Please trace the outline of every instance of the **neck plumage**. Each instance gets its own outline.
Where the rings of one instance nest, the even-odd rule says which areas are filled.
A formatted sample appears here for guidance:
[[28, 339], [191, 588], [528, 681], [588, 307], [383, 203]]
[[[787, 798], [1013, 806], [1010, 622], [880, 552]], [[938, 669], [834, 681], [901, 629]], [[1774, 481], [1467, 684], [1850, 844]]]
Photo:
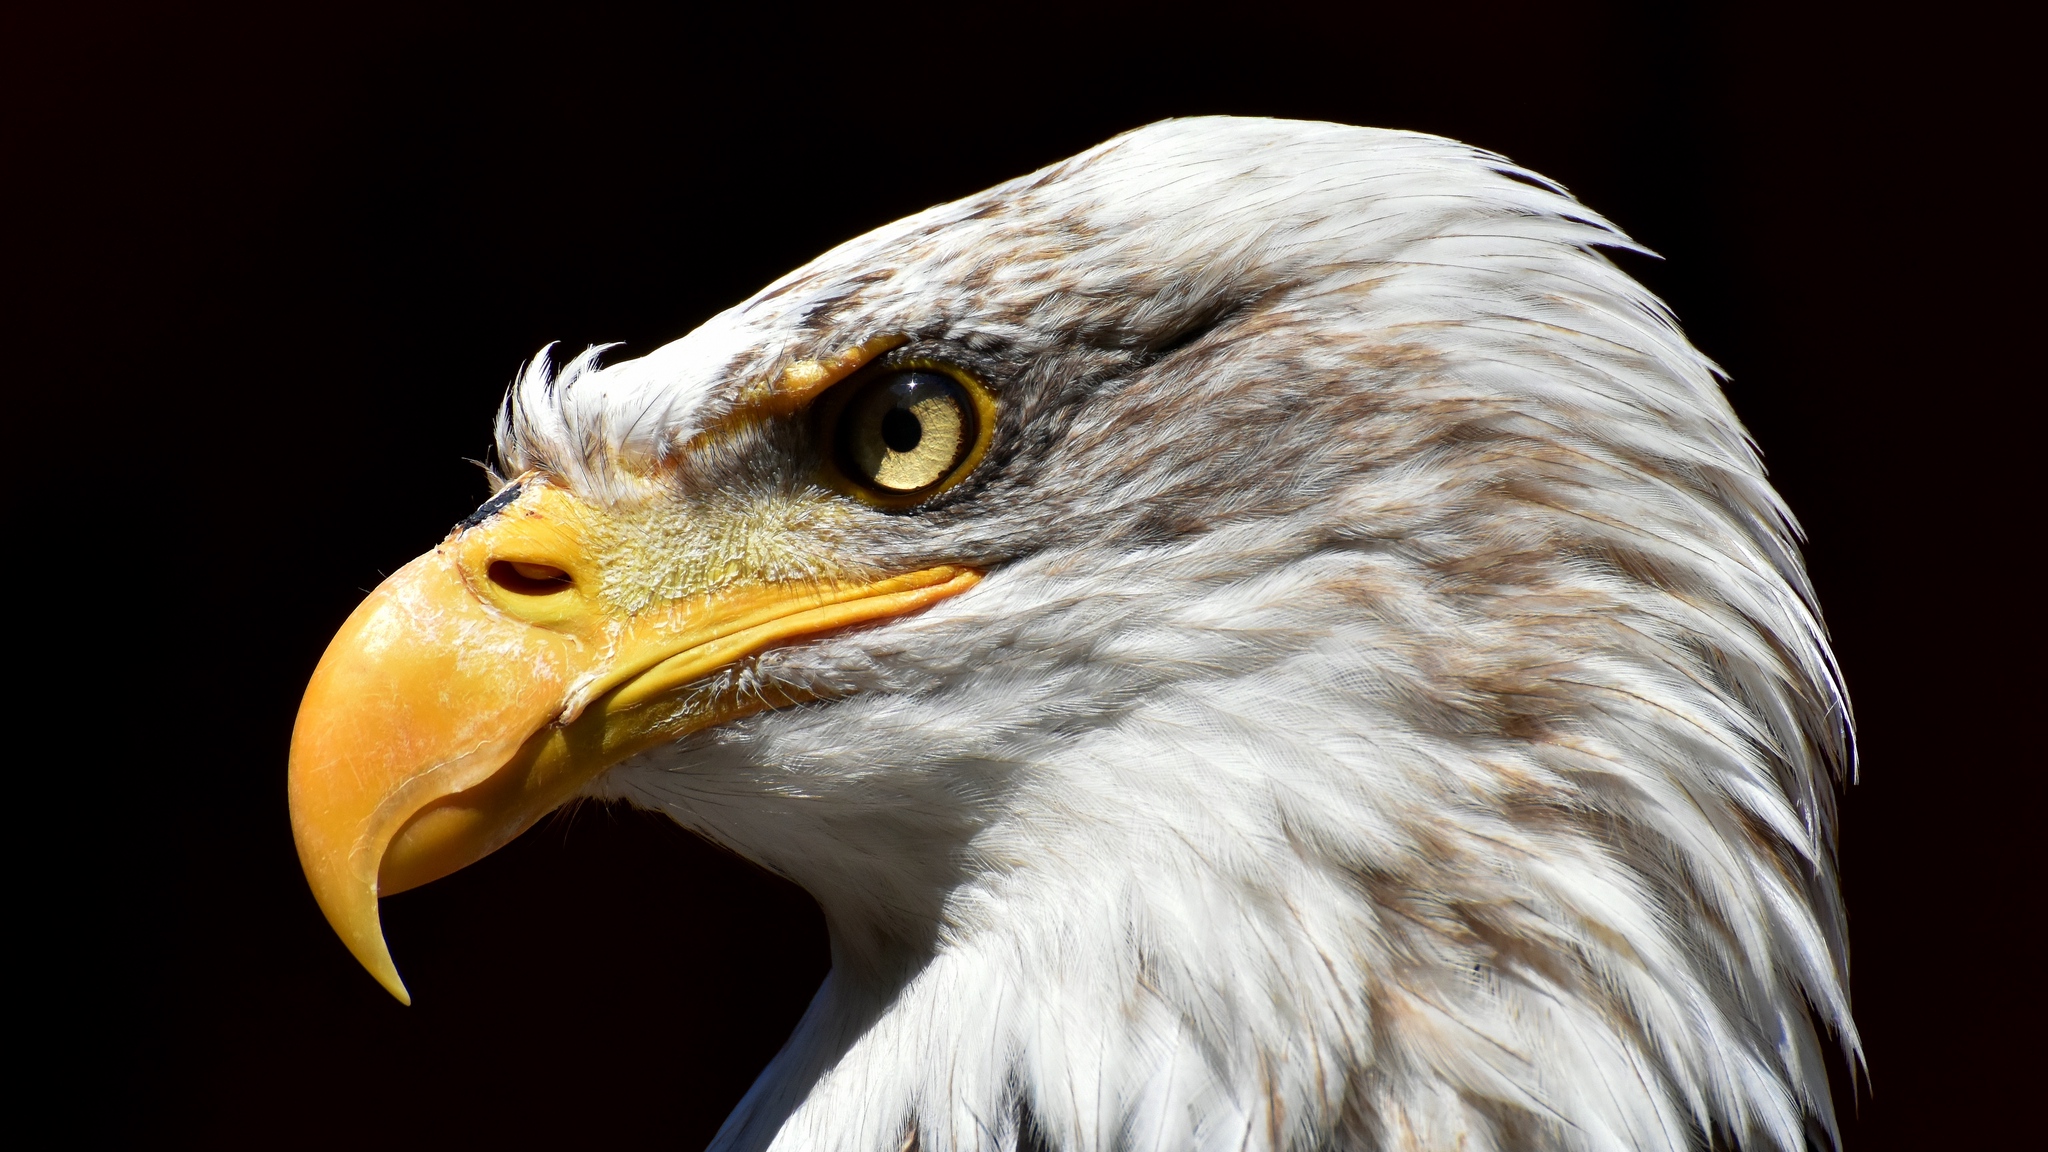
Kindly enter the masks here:
[[[1760, 1146], [1800, 1147], [1805, 1113], [1824, 1114], [1825, 1076], [1804, 1002], [1841, 994], [1820, 920], [1832, 884], [1785, 796], [1740, 785], [1771, 767], [1698, 708], [1698, 685], [1602, 658], [1592, 640], [1642, 625], [1620, 610], [1569, 635], [1501, 627], [1430, 595], [1398, 553], [1369, 548], [1220, 568], [1205, 595], [1157, 594], [1141, 581], [1175, 575], [1157, 556], [1135, 560], [1127, 594], [1166, 613], [1020, 578], [908, 622], [904, 649], [958, 653], [958, 666], [921, 665], [912, 684], [813, 648], [760, 675], [870, 678], [836, 704], [754, 718], [616, 770], [609, 793], [656, 807], [805, 886], [827, 912], [835, 966], [796, 1033], [722, 1131], [714, 1148], [893, 1151], [913, 1135], [921, 1152], [1042, 1147], [1083, 1152], [1126, 1148], [1686, 1148], [1719, 1131]], [[1094, 641], [1068, 650], [1028, 642], [1031, 628]]]

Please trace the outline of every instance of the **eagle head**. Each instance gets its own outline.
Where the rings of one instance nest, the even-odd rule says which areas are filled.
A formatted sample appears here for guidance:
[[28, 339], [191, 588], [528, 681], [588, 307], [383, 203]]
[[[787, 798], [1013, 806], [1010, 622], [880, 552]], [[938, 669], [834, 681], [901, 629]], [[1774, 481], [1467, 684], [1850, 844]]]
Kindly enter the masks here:
[[313, 674], [291, 744], [290, 815], [312, 892], [356, 958], [401, 999], [376, 900], [464, 867], [577, 796], [642, 804], [806, 888], [829, 923], [833, 969], [792, 1038], [720, 1132], [718, 1149], [1666, 1149], [1732, 1142], [1789, 1149], [1833, 1127], [1815, 1015], [1854, 1052], [1833, 846], [1833, 784], [1851, 757], [1847, 706], [1796, 548], [1796, 531], [1703, 358], [1660, 303], [1600, 254], [1634, 244], [1550, 182], [1497, 156], [1430, 135], [1220, 117], [1165, 122], [846, 243], [643, 359], [537, 358], [512, 385], [496, 423], [497, 493], [354, 612]]

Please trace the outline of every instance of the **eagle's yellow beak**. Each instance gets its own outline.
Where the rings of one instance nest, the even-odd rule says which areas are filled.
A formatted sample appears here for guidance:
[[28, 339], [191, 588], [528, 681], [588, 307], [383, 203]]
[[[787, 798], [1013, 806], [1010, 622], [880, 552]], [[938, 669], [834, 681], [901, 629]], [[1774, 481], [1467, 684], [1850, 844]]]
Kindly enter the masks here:
[[395, 997], [410, 1002], [381, 935], [377, 899], [445, 876], [491, 853], [579, 791], [602, 770], [632, 754], [748, 712], [795, 702], [771, 688], [739, 687], [716, 674], [773, 645], [914, 611], [969, 588], [980, 578], [971, 570], [946, 566], [875, 581], [767, 582], [718, 566], [706, 589], [627, 610], [605, 582], [606, 512], [537, 479], [490, 517], [457, 533], [386, 580], [349, 617], [316, 668], [297, 717], [290, 754], [290, 810], [299, 856], [317, 901], [352, 953]]

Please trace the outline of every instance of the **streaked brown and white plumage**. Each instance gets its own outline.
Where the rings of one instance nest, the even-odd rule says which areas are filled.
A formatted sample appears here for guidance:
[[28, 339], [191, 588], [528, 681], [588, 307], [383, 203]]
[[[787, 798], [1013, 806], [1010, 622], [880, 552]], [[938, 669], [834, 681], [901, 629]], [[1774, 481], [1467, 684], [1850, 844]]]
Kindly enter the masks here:
[[[1795, 1148], [1833, 1123], [1815, 1016], [1853, 1053], [1831, 792], [1852, 756], [1848, 711], [1784, 508], [1703, 358], [1661, 304], [1599, 253], [1634, 244], [1553, 184], [1496, 156], [1436, 137], [1321, 124], [1218, 118], [1166, 122], [847, 243], [649, 357], [599, 367], [596, 349], [554, 370], [538, 360], [513, 387], [497, 435], [506, 475], [535, 472], [636, 518], [683, 565], [747, 549], [730, 525], [774, 521], [780, 545], [752, 562], [793, 573], [972, 564], [981, 584], [918, 615], [762, 653], [729, 672], [727, 686], [820, 700], [730, 722], [617, 765], [590, 792], [652, 807], [804, 886], [825, 910], [834, 967], [796, 1033], [720, 1133], [719, 1149], [1373, 1149]], [[816, 488], [797, 433], [766, 423], [701, 437], [756, 381], [880, 334], [972, 369], [1002, 401], [988, 459], [960, 486], [911, 513], [876, 510]]]

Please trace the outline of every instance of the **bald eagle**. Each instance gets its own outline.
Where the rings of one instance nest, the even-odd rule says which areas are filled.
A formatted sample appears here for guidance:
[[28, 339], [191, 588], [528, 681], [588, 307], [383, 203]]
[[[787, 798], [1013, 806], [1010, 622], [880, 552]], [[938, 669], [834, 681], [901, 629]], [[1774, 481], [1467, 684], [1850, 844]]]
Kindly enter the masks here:
[[475, 862], [574, 797], [648, 806], [807, 889], [826, 916], [832, 968], [795, 1032], [719, 1132], [717, 1150], [1226, 1150], [1795, 1148], [1834, 1138], [1821, 1029], [1856, 1057], [1834, 850], [1834, 790], [1853, 756], [1848, 705], [1797, 549], [1797, 530], [1703, 358], [1660, 302], [1602, 255], [1639, 247], [1555, 184], [1496, 155], [1434, 136], [1314, 123], [1212, 117], [1164, 122], [845, 243], [643, 359], [536, 358], [512, 385], [496, 421], [497, 493], [354, 611], [312, 676], [291, 742], [290, 817], [311, 891], [355, 957], [402, 1000], [376, 902]]

